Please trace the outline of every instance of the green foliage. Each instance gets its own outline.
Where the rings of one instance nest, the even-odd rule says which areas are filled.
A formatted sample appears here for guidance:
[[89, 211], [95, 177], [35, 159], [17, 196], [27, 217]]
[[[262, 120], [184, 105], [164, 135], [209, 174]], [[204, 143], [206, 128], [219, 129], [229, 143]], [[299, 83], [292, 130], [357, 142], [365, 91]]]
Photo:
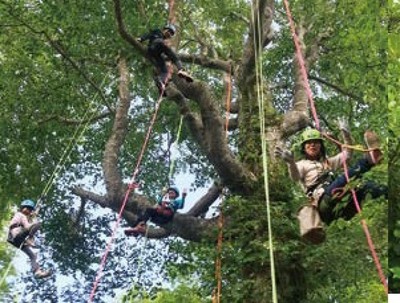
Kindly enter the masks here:
[[181, 284], [172, 290], [160, 290], [156, 293], [154, 297], [150, 298], [150, 297], [147, 293], [143, 293], [143, 291], [139, 291], [132, 289], [126, 294], [124, 296], [121, 302], [124, 303], [175, 303], [181, 302], [190, 303], [201, 303], [212, 302], [209, 300], [203, 299], [198, 293], [200, 292], [195, 287], [191, 287]]
[[[0, 22], [4, 30], [0, 33], [0, 199], [0, 210], [27, 197], [39, 197], [82, 119], [106, 112], [108, 105], [118, 102], [116, 60], [117, 56], [127, 56], [131, 74], [130, 91], [132, 95], [128, 138], [124, 143], [119, 167], [124, 176], [129, 176], [133, 169], [153, 110], [156, 91], [152, 82], [152, 67], [120, 37], [116, 29], [112, 1], [0, 1]], [[338, 130], [333, 122], [338, 116], [346, 116], [356, 142], [361, 144], [363, 131], [368, 128], [376, 130], [383, 138], [387, 138], [387, 116], [391, 132], [389, 146], [391, 216], [389, 224], [392, 288], [400, 290], [400, 229], [399, 179], [399, 103], [399, 4], [392, 1], [390, 11], [382, 5], [383, 1], [302, 1], [294, 1], [293, 12], [297, 24], [303, 23], [309, 29], [305, 38], [307, 46], [323, 33], [318, 49], [319, 58], [309, 72], [315, 79], [320, 78], [331, 85], [312, 79], [311, 84], [323, 126], [338, 135]], [[284, 165], [270, 163], [270, 183], [271, 213], [279, 302], [380, 302], [384, 296], [357, 217], [349, 222], [340, 220], [328, 227], [328, 241], [319, 247], [307, 245], [299, 240], [296, 211], [305, 201], [298, 187], [289, 180]], [[46, 249], [40, 250], [44, 260], [55, 263], [59, 272], [75, 278], [74, 287], [58, 296], [53, 281], [40, 284], [31, 279], [27, 285], [39, 303], [47, 294], [52, 300], [80, 302], [88, 293], [115, 216], [89, 204], [79, 221], [76, 213], [80, 203], [68, 195], [69, 187], [84, 184], [97, 190], [102, 183], [101, 163], [105, 143], [111, 131], [113, 116], [93, 120], [72, 151], [47, 198], [43, 212]], [[140, 299], [150, 302], [208, 302], [215, 285], [215, 243], [187, 243], [177, 239], [169, 251], [151, 242], [147, 248], [150, 256], [144, 259], [142, 272], [138, 270], [140, 242], [131, 243], [120, 236], [110, 256], [101, 292], [112, 295], [113, 289], [129, 286], [133, 277], [140, 277], [147, 270], [150, 274], [142, 279], [139, 292], [132, 290], [125, 296], [124, 302]], [[268, 226], [263, 183], [254, 184], [254, 193], [246, 197], [230, 197], [224, 204], [224, 213], [228, 219], [224, 228], [224, 241], [222, 255], [223, 302], [271, 302], [271, 287]], [[213, 58], [238, 62], [242, 59], [243, 44], [249, 29], [250, 1], [197, 1], [177, 1], [181, 53], [209, 55]], [[267, 124], [274, 127], [279, 121], [276, 115], [290, 109], [293, 92], [293, 44], [281, 3], [277, 2], [274, 22], [276, 30], [273, 42], [264, 52], [264, 75], [272, 88]], [[168, 168], [165, 145], [175, 135], [179, 115], [175, 104], [164, 101], [141, 168], [144, 193], [152, 197], [165, 185]], [[259, 123], [254, 99], [250, 96], [242, 116], [248, 126], [232, 134], [231, 143], [256, 175], [263, 174], [260, 168]], [[127, 29], [134, 37], [164, 24], [168, 17], [164, 1], [121, 1]], [[184, 155], [177, 162], [177, 171], [185, 170], [196, 176], [195, 185], [202, 186], [215, 173], [184, 127], [181, 148]], [[386, 207], [386, 201], [376, 200], [365, 204], [364, 213], [384, 268], [387, 273]], [[217, 99], [223, 95], [221, 73], [188, 63], [184, 64], [193, 74], [213, 87]], [[152, 273], [164, 278], [163, 261], [169, 269], [169, 279], [161, 282], [182, 284], [172, 290], [155, 290]], [[385, 184], [387, 180], [386, 168], [383, 164], [368, 176]], [[1, 271], [10, 259], [6, 249], [0, 251]], [[240, 136], [253, 138], [246, 146], [240, 145]], [[331, 144], [328, 148], [330, 155], [337, 151]], [[194, 42], [199, 37], [205, 45]], [[195, 110], [197, 104], [188, 104]]]
[[389, 127], [390, 131], [389, 148], [390, 163], [389, 170], [389, 199], [390, 203], [389, 210], [389, 264], [391, 272], [389, 279], [389, 283], [390, 291], [397, 293], [400, 291], [400, 278], [399, 274], [400, 260], [400, 204], [399, 195], [400, 187], [398, 181], [400, 177], [400, 140], [400, 102], [399, 98], [400, 84], [400, 46], [399, 42], [400, 36], [400, 4], [396, 1], [391, 1], [391, 7], [389, 11], [389, 58], [388, 73], [390, 81], [388, 89], [389, 107]]

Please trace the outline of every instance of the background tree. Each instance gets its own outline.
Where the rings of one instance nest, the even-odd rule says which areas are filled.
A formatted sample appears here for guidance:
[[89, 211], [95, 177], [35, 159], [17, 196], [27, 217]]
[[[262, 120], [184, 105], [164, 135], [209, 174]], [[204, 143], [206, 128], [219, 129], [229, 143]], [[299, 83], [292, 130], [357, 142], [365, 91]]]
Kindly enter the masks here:
[[[45, 219], [46, 261], [63, 274], [74, 278], [68, 287], [56, 293], [56, 276], [44, 283], [24, 277], [24, 300], [81, 301], [88, 296], [107, 237], [119, 211], [158, 97], [152, 79], [153, 69], [145, 54], [145, 47], [134, 38], [153, 28], [163, 26], [168, 18], [167, 2], [159, 1], [90, 1], [71, 3], [0, 0], [1, 24], [6, 30], [0, 35], [0, 94], [3, 107], [1, 114], [1, 175], [2, 195], [18, 202], [24, 197], [38, 197], [64, 153], [71, 145], [71, 152], [50, 192], [46, 196], [41, 215]], [[215, 204], [223, 187], [230, 193], [221, 206], [226, 212], [225, 238], [223, 254], [223, 300], [239, 302], [270, 302], [271, 282], [260, 136], [266, 136], [270, 155], [277, 142], [289, 140], [311, 122], [307, 99], [282, 3], [269, 1], [175, 1], [174, 10], [179, 33], [172, 42], [185, 66], [197, 78], [194, 83], [186, 83], [173, 74], [140, 169], [141, 191], [131, 194], [123, 215], [127, 225], [132, 224], [143, 209], [153, 204], [155, 196], [168, 181], [170, 150], [181, 114], [184, 119], [184, 130], [176, 172], [190, 172], [195, 178], [194, 187], [209, 186], [208, 192], [197, 200], [185, 214], [176, 214], [173, 223], [151, 228], [145, 257], [135, 245], [118, 234], [96, 297], [96, 302], [106, 302], [116, 289], [129, 287], [133, 276], [139, 285], [149, 289], [156, 287], [150, 268], [160, 277], [162, 263], [170, 266], [171, 275], [197, 276], [204, 294], [210, 295], [214, 286], [213, 265], [218, 213], [210, 218], [203, 215]], [[292, 8], [315, 99], [323, 128], [338, 135], [334, 119], [342, 115], [349, 121], [356, 141], [361, 143], [363, 131], [371, 127], [383, 137], [387, 137], [387, 19], [385, 2], [318, 1], [295, 1]], [[328, 242], [318, 247], [306, 245], [299, 240], [295, 212], [305, 199], [286, 175], [286, 169], [279, 161], [269, 160], [270, 194], [279, 298], [281, 302], [364, 302], [368, 299], [383, 300], [385, 295], [367, 248], [358, 217], [348, 223], [340, 219], [328, 228]], [[387, 248], [386, 200], [366, 201], [364, 211], [377, 251], [386, 270]], [[266, 99], [264, 116], [266, 133], [260, 134], [256, 61], [261, 62], [264, 76], [261, 89]], [[226, 74], [233, 78], [231, 116], [228, 139], [224, 127]], [[366, 177], [387, 183], [387, 168], [382, 164]], [[70, 145], [72, 134], [85, 130], [78, 141]], [[330, 145], [329, 153], [338, 151]], [[255, 52], [263, 49], [260, 58]]]

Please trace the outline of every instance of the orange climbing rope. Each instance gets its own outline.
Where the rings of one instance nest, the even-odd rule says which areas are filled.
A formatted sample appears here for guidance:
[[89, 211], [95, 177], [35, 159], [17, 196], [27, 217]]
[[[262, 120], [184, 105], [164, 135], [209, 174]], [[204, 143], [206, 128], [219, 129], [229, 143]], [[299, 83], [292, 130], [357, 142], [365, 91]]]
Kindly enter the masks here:
[[[299, 40], [295, 30], [293, 19], [290, 10], [288, 0], [284, 0], [284, 3], [290, 26], [296, 50], [297, 57], [300, 67], [303, 78], [303, 82], [307, 93], [311, 109], [317, 129], [320, 130], [319, 120], [317, 114], [316, 108], [313, 100], [312, 93], [310, 88], [306, 69], [303, 57], [300, 46]], [[376, 252], [373, 241], [370, 235], [366, 221], [363, 218], [361, 221], [362, 225], [368, 244], [370, 250], [382, 284], [383, 284], [386, 293], [388, 293], [388, 286], [387, 281], [383, 272], [381, 264]], [[351, 189], [353, 200], [358, 213], [361, 214], [361, 209], [355, 191]], [[343, 155], [343, 166], [347, 182], [349, 182], [349, 178], [345, 155]], [[346, 146], [341, 143], [334, 140], [328, 136], [325, 137], [338, 144], [339, 143], [342, 149]]]
[[[221, 260], [223, 239], [223, 229], [224, 219], [223, 212], [222, 208], [221, 208], [218, 220], [218, 227], [217, 250], [217, 255], [215, 263], [215, 270], [216, 268], [215, 276], [217, 283], [216, 289], [214, 289], [213, 296], [213, 303], [220, 303], [222, 295], [222, 276], [221, 272], [222, 262]], [[225, 127], [226, 133], [226, 137], [228, 137], [228, 131], [230, 115], [231, 97], [231, 73], [226, 75], [226, 117]]]

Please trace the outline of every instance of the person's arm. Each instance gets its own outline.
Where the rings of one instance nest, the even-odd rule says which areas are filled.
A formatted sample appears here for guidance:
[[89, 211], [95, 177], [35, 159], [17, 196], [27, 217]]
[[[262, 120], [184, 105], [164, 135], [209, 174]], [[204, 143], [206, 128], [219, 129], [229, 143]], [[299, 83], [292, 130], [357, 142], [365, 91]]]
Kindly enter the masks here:
[[147, 33], [145, 34], [144, 34], [138, 38], [136, 39], [140, 42], [143, 42], [149, 39], [151, 35], [151, 33]]
[[290, 178], [294, 181], [300, 181], [301, 177], [298, 167], [294, 159], [293, 153], [286, 149], [281, 147], [277, 146], [275, 150], [275, 156], [279, 157], [287, 163]]
[[163, 51], [168, 58], [174, 63], [178, 70], [178, 71], [183, 70], [183, 68], [182, 64], [180, 60], [176, 54], [171, 48], [164, 44], [164, 47]]
[[28, 229], [30, 228], [31, 224], [28, 220], [27, 216], [21, 213], [20, 214], [19, 219], [19, 223], [23, 228]]
[[183, 196], [183, 197], [179, 199], [175, 199], [173, 203], [173, 205], [174, 211], [178, 211], [176, 210], [181, 209], [184, 207], [185, 201], [185, 196]]
[[294, 181], [301, 181], [301, 175], [298, 167], [295, 161], [293, 160], [288, 162], [287, 163], [288, 169], [290, 178]]

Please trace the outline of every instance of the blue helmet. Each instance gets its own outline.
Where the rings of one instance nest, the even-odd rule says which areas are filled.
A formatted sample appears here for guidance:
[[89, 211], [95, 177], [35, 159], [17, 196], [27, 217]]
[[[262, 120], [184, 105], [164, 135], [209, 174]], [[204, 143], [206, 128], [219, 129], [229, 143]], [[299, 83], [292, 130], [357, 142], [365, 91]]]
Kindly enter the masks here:
[[23, 201], [22, 202], [20, 206], [22, 208], [27, 207], [33, 210], [34, 210], [36, 205], [34, 201], [28, 199]]
[[180, 193], [178, 189], [179, 188], [174, 187], [170, 187], [169, 186], [168, 191], [174, 191], [176, 195], [176, 197], [179, 197]]

